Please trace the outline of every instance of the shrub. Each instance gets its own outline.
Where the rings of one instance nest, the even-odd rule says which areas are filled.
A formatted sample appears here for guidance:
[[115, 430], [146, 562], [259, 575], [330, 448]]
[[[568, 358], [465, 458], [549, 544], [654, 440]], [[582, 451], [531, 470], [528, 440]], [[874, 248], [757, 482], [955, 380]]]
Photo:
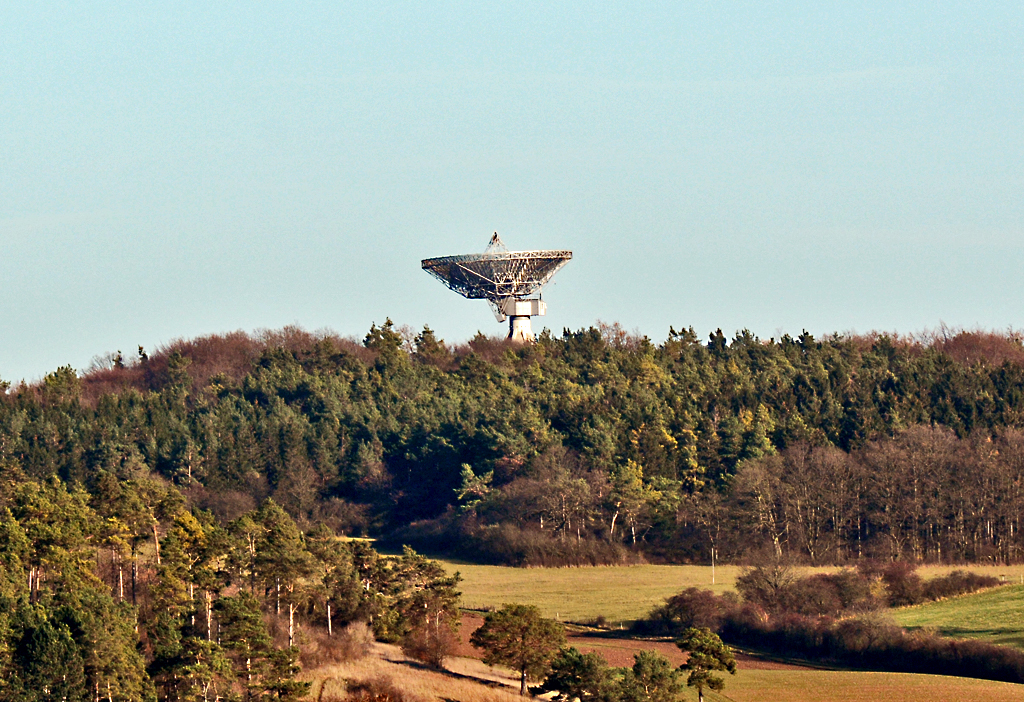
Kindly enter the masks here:
[[769, 612], [775, 612], [784, 609], [787, 589], [796, 581], [794, 572], [788, 564], [779, 562], [763, 566], [757, 566], [749, 569], [738, 577], [736, 583], [736, 588], [746, 602], [756, 605]]
[[970, 593], [982, 589], [997, 586], [1001, 584], [998, 578], [968, 572], [961, 570], [955, 570], [947, 575], [931, 579], [925, 582], [922, 588], [922, 597], [926, 600], [936, 600]]
[[345, 700], [353, 702], [423, 702], [423, 698], [408, 692], [395, 684], [391, 678], [384, 676], [380, 676], [367, 681], [351, 682], [347, 685], [348, 693]]
[[782, 611], [793, 612], [810, 616], [834, 616], [849, 610], [864, 611], [876, 609], [880, 603], [872, 594], [870, 581], [862, 574], [852, 570], [845, 569], [835, 573], [818, 574], [797, 580], [785, 588], [780, 597], [780, 607]]
[[690, 628], [706, 628], [716, 632], [720, 627], [722, 619], [727, 613], [738, 605], [738, 599], [732, 592], [719, 596], [707, 590], [692, 587], [667, 599], [665, 604], [655, 609], [649, 614], [647, 619], [638, 621], [635, 627], [639, 632], [675, 636]]
[[821, 576], [828, 579], [833, 585], [843, 610], [870, 610], [877, 609], [882, 603], [877, 599], [872, 591], [871, 581], [855, 570], [849, 569], [844, 569], [837, 572]]
[[782, 593], [778, 605], [778, 609], [787, 612], [797, 613], [809, 616], [834, 615], [843, 610], [843, 605], [834, 582], [825, 574], [800, 579], [786, 587]]
[[917, 565], [902, 561], [897, 561], [886, 563], [879, 563], [875, 561], [866, 561], [858, 566], [858, 570], [862, 575], [870, 580], [880, 579], [885, 586], [888, 606], [893, 607], [905, 606], [919, 603], [923, 600], [922, 589], [922, 579], [915, 573]]
[[[336, 663], [356, 661], [368, 655], [374, 642], [374, 636], [369, 626], [363, 622], [352, 622], [334, 632], [334, 636], [330, 637], [322, 630], [317, 631], [313, 639], [315, 651], [314, 655], [319, 659], [316, 665], [321, 665], [332, 662]], [[306, 660], [306, 653], [304, 649], [303, 654], [303, 666], [312, 667]]]
[[482, 526], [470, 520], [460, 521], [448, 514], [437, 519], [415, 523], [391, 535], [383, 542], [392, 545], [407, 544], [425, 553], [444, 554], [481, 563], [527, 567], [554, 567], [610, 565], [635, 563], [643, 561], [639, 554], [631, 552], [622, 545], [593, 537], [562, 539], [549, 532], [508, 523]]
[[872, 593], [871, 580], [863, 573], [847, 569], [828, 574], [818, 574], [797, 580], [786, 568], [777, 566], [752, 568], [737, 579], [737, 588], [743, 596], [745, 602], [755, 605], [771, 613], [791, 612], [809, 616], [833, 616], [848, 610], [863, 611], [877, 608], [880, 603]]
[[978, 641], [949, 639], [925, 632], [910, 633], [888, 622], [867, 617], [837, 621], [826, 617], [809, 617], [791, 613], [772, 618], [752, 616], [748, 609], [744, 608], [725, 618], [722, 627], [722, 638], [727, 641], [780, 655], [827, 661], [870, 670], [962, 676], [1024, 684], [1024, 651]]
[[370, 628], [364, 622], [353, 622], [340, 629], [336, 630], [334, 636], [328, 636], [326, 631], [318, 629], [307, 635], [307, 639], [300, 648], [300, 660], [304, 668], [311, 669], [334, 663], [351, 662], [362, 658], [369, 654], [374, 638]]
[[888, 592], [889, 606], [893, 607], [904, 606], [919, 603], [922, 599], [922, 582], [920, 576], [915, 573], [916, 565], [900, 561], [889, 563], [882, 571], [882, 579], [886, 586]]
[[404, 654], [409, 657], [439, 669], [443, 669], [445, 660], [456, 653], [459, 643], [456, 627], [450, 626], [446, 621], [435, 625], [415, 626], [402, 638], [401, 647]]

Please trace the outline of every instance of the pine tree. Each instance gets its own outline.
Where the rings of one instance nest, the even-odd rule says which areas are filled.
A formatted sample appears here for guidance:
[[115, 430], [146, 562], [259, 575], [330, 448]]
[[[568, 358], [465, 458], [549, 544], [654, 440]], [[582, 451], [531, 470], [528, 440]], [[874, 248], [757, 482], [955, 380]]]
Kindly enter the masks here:
[[216, 611], [219, 626], [218, 637], [222, 645], [234, 663], [234, 672], [236, 679], [242, 683], [247, 699], [257, 696], [263, 688], [263, 679], [269, 672], [272, 649], [271, 640], [264, 622], [258, 600], [251, 594], [244, 591], [233, 597], [222, 597], [217, 600]]
[[724, 678], [713, 675], [713, 671], [726, 671], [735, 676], [737, 668], [731, 649], [721, 641], [719, 637], [707, 628], [688, 628], [675, 644], [682, 650], [689, 653], [688, 661], [681, 668], [690, 671], [687, 682], [688, 686], [697, 688], [699, 700], [703, 702], [703, 688], [719, 691], [725, 687]]
[[684, 690], [684, 686], [679, 678], [679, 673], [664, 656], [657, 652], [644, 650], [634, 654], [634, 666], [626, 671], [623, 679], [620, 683], [620, 702], [676, 702]]
[[25, 605], [15, 613], [13, 631], [10, 669], [5, 671], [3, 685], [0, 689], [0, 699], [4, 702], [49, 702], [54, 699], [69, 702], [87, 702], [90, 698], [82, 655], [68, 627], [64, 623], [51, 621], [42, 605]]
[[557, 622], [541, 617], [539, 609], [535, 606], [515, 604], [506, 604], [500, 610], [488, 614], [483, 625], [472, 634], [470, 643], [486, 652], [482, 660], [489, 665], [504, 665], [519, 673], [521, 686], [520, 695], [527, 696], [527, 680], [541, 680], [548, 672], [551, 661], [565, 642], [565, 631]]
[[289, 646], [294, 642], [294, 615], [303, 598], [304, 579], [314, 573], [314, 560], [305, 547], [301, 533], [290, 516], [272, 500], [267, 499], [259, 509], [257, 519], [262, 527], [261, 537], [256, 547], [255, 567], [265, 586], [272, 594], [276, 615], [280, 617], [282, 596], [288, 611], [288, 624]]

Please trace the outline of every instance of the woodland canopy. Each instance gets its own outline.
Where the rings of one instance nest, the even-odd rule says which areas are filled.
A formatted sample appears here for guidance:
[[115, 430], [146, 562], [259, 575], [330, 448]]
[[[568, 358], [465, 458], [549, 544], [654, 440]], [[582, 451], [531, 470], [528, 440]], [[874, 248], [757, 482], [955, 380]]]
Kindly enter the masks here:
[[729, 340], [719, 330], [704, 342], [691, 330], [672, 332], [662, 344], [625, 333], [618, 325], [540, 335], [536, 345], [513, 345], [480, 335], [461, 347], [448, 346], [425, 327], [419, 334], [386, 321], [358, 341], [293, 328], [250, 335], [240, 332], [179, 342], [127, 359], [118, 351], [81, 373], [61, 367], [35, 385], [7, 386], [0, 396], [0, 463], [5, 475], [43, 481], [53, 477], [94, 492], [101, 475], [124, 481], [144, 476], [166, 482], [225, 525], [272, 497], [303, 530], [318, 522], [350, 535], [369, 535], [480, 561], [535, 565], [610, 562], [642, 557], [687, 562], [741, 558], [750, 550], [766, 549], [821, 564], [866, 557], [942, 561], [1021, 560], [1024, 474], [1024, 348], [1018, 335], [946, 330], [913, 338], [885, 334], [782, 337], [766, 341], [742, 331]]

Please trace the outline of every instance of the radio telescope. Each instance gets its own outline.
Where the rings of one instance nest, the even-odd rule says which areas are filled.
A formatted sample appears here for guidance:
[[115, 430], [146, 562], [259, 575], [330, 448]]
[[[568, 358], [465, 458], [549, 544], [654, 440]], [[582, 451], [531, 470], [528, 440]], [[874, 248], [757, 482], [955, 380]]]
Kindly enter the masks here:
[[528, 297], [539, 291], [572, 257], [572, 252], [567, 250], [508, 251], [495, 231], [484, 253], [424, 259], [421, 263], [423, 269], [438, 279], [449, 288], [467, 298], [487, 300], [499, 322], [509, 319], [509, 340], [522, 343], [534, 341], [530, 320], [532, 316], [546, 315], [546, 305], [539, 296], [535, 298]]

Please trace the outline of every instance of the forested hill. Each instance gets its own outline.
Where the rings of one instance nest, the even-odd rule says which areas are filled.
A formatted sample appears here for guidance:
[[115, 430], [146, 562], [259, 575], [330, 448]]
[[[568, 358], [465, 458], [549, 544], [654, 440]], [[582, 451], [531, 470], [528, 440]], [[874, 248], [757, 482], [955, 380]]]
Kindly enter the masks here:
[[541, 336], [535, 345], [515, 346], [481, 336], [456, 349], [442, 343], [426, 328], [417, 335], [387, 323], [371, 329], [362, 343], [293, 329], [253, 336], [239, 333], [182, 341], [126, 360], [119, 354], [81, 374], [61, 367], [35, 386], [8, 387], [0, 397], [0, 465], [8, 476], [58, 477], [89, 488], [102, 476], [161, 478], [179, 487], [194, 505], [228, 521], [271, 496], [304, 526], [320, 521], [350, 532], [383, 535], [476, 558], [517, 562], [588, 562], [628, 557], [631, 551], [678, 559], [707, 559], [712, 545], [726, 555], [763, 545], [818, 561], [836, 561], [863, 554], [924, 558], [1019, 558], [1024, 481], [1024, 347], [1015, 335], [963, 332], [914, 340], [883, 335], [759, 339], [745, 332], [730, 340], [718, 332], [705, 343], [689, 329], [658, 344], [606, 327]]

